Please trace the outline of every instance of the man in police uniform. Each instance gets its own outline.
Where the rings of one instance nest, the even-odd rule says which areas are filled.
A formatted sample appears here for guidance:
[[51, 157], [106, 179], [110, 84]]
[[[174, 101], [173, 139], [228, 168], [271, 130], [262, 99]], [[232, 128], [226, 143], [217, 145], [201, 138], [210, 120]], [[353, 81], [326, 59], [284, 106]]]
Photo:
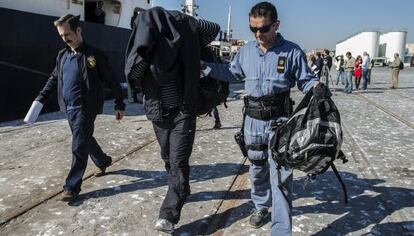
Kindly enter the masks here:
[[272, 206], [272, 235], [291, 235], [292, 219], [291, 215], [292, 203], [292, 170], [281, 168], [282, 191], [278, 186], [278, 180], [276, 166], [270, 155], [268, 145], [273, 133], [270, 126], [286, 119], [291, 108], [289, 104], [289, 90], [297, 84], [299, 89], [306, 92], [318, 83], [317, 79], [312, 73], [307, 65], [305, 55], [298, 45], [284, 39], [280, 33], [276, 33], [280, 24], [275, 6], [267, 2], [261, 2], [252, 8], [249, 15], [250, 28], [257, 40], [248, 43], [242, 47], [229, 66], [222, 64], [206, 63], [211, 69], [210, 76], [220, 80], [245, 80], [245, 110], [246, 114], [244, 129], [245, 140], [248, 151], [248, 156], [251, 162], [249, 171], [252, 185], [251, 190], [251, 196], [255, 209], [249, 220], [250, 225], [256, 229], [263, 225], [268, 214], [268, 209]]
[[55, 21], [54, 23], [60, 36], [67, 46], [58, 53], [55, 67], [50, 77], [45, 86], [36, 99], [38, 101], [43, 104], [49, 99], [53, 91], [57, 90], [58, 102], [61, 110], [67, 113], [68, 120], [72, 135], [72, 164], [64, 186], [64, 192], [61, 201], [69, 201], [77, 197], [81, 189], [82, 178], [86, 168], [89, 154], [98, 169], [94, 176], [103, 176], [107, 167], [111, 165], [112, 159], [103, 152], [93, 136], [95, 119], [98, 114], [102, 113], [104, 98], [103, 83], [109, 85], [115, 98], [116, 119], [120, 120], [123, 116], [124, 104], [120, 85], [116, 81], [109, 70], [108, 62], [103, 52], [96, 49], [85, 43], [82, 38], [79, 17], [68, 14]]

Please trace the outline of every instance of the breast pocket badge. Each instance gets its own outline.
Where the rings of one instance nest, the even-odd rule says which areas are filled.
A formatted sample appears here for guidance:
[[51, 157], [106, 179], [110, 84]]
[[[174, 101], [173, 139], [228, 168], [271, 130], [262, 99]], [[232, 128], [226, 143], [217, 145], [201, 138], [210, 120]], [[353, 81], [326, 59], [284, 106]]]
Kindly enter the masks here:
[[93, 68], [96, 67], [96, 60], [94, 56], [91, 56], [87, 57], [87, 65], [89, 68]]
[[285, 71], [286, 57], [279, 57], [277, 65], [277, 72], [280, 73], [284, 73]]

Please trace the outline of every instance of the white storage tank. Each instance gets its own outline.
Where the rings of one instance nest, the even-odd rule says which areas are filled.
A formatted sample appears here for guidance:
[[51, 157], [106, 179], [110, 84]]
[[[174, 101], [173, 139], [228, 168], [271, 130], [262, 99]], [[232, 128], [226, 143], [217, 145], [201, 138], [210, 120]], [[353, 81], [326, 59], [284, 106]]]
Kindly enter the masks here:
[[405, 58], [404, 57], [405, 48], [407, 35], [407, 31], [392, 31], [394, 32], [389, 32], [385, 33], [380, 36], [379, 46], [380, 56], [384, 56], [385, 57], [389, 60], [394, 60], [394, 54], [397, 53], [399, 54], [401, 59]]
[[336, 46], [336, 55], [345, 55], [347, 51], [351, 52], [353, 57], [360, 55], [362, 56], [364, 51], [368, 52], [371, 57], [376, 57], [378, 54], [378, 49], [380, 33], [379, 31], [363, 31], [337, 43]]

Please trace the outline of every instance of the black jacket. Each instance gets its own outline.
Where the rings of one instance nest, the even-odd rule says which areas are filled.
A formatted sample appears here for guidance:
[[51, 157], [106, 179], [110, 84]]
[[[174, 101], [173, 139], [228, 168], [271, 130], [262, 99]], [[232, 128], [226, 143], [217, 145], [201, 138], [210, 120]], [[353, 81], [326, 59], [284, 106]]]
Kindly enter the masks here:
[[[107, 59], [103, 52], [85, 43], [83, 43], [76, 51], [82, 55], [78, 61], [79, 75], [83, 79], [81, 100], [82, 102], [82, 110], [88, 114], [94, 115], [102, 113], [104, 100], [104, 87], [109, 87], [111, 90], [115, 99], [115, 110], [124, 110], [125, 106], [120, 85], [115, 79], [111, 71], [110, 71]], [[38, 101], [44, 104], [49, 98], [52, 93], [57, 89], [58, 102], [61, 111], [66, 111], [66, 106], [63, 98], [62, 89], [63, 85], [62, 74], [62, 68], [66, 58], [66, 55], [71, 49], [67, 47], [59, 51], [56, 61], [56, 65], [46, 84], [36, 99]]]
[[129, 81], [131, 76], [130, 73], [135, 74], [135, 77], [144, 78], [142, 82], [142, 86], [145, 97], [145, 108], [147, 117], [153, 121], [157, 121], [162, 120], [162, 114], [159, 87], [166, 83], [168, 80], [177, 79], [180, 90], [179, 98], [182, 104], [184, 112], [195, 112], [198, 93], [197, 89], [200, 71], [200, 57], [199, 34], [197, 27], [197, 20], [179, 12], [173, 11], [167, 11], [160, 7], [155, 7], [139, 14], [134, 24], [133, 30], [127, 47], [125, 72]]
[[317, 74], [319, 78], [321, 75], [323, 64], [323, 59], [319, 57], [319, 58], [316, 59], [315, 64], [317, 68], [316, 70], [318, 71]]

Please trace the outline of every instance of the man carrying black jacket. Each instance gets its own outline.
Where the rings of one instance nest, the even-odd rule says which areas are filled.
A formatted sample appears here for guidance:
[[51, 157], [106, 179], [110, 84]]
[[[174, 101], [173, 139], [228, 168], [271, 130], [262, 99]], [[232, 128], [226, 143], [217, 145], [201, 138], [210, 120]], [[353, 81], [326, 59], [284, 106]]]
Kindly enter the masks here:
[[148, 119], [152, 121], [154, 130], [161, 149], [161, 154], [168, 176], [168, 190], [161, 207], [155, 229], [164, 232], [173, 233], [175, 225], [179, 221], [182, 208], [188, 195], [190, 195], [190, 173], [189, 158], [191, 154], [195, 135], [198, 88], [198, 82], [200, 78], [200, 47], [204, 47], [215, 38], [220, 29], [218, 25], [210, 22], [198, 20], [177, 11], [167, 11], [160, 7], [154, 7], [139, 14], [135, 22], [127, 49], [125, 70], [128, 81], [132, 87], [143, 91], [145, 112]]
[[61, 201], [70, 201], [77, 197], [81, 190], [82, 178], [86, 169], [89, 154], [92, 160], [99, 169], [94, 175], [98, 177], [104, 175], [107, 167], [112, 164], [112, 159], [104, 153], [93, 136], [95, 119], [98, 114], [102, 113], [103, 109], [104, 97], [103, 84], [109, 85], [115, 98], [116, 119], [123, 119], [123, 111], [125, 107], [119, 83], [117, 83], [109, 70], [108, 62], [103, 52], [85, 43], [82, 38], [79, 17], [68, 14], [55, 21], [54, 23], [60, 36], [67, 46], [58, 53], [55, 67], [45, 86], [36, 99], [40, 103], [44, 104], [55, 90], [57, 90], [58, 102], [61, 111], [65, 111], [67, 115], [72, 134], [72, 164], [64, 186], [64, 192]]

